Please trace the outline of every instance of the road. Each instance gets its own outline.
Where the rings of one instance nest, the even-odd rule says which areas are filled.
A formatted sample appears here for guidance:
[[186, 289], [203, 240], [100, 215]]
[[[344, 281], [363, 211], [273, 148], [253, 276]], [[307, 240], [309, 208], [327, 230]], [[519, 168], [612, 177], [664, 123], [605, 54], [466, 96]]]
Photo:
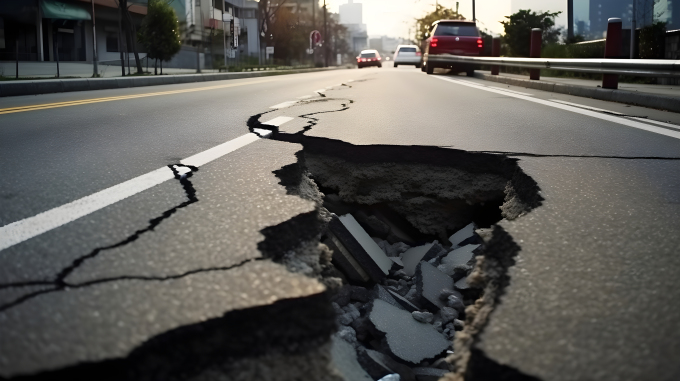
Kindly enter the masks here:
[[[471, 346], [470, 380], [511, 372], [520, 379], [562, 380], [675, 379], [680, 375], [676, 357], [680, 350], [680, 308], [675, 302], [680, 296], [678, 219], [680, 215], [680, 114], [520, 88], [444, 74], [430, 76], [408, 67], [326, 72], [193, 84], [7, 98], [0, 98], [0, 165], [5, 169], [0, 187], [0, 360], [0, 378], [36, 374], [50, 377], [111, 371], [118, 360], [134, 363], [137, 371], [166, 343], [200, 342], [192, 331], [226, 318], [242, 323], [253, 319], [268, 338], [275, 324], [248, 311], [261, 310], [281, 317], [277, 323], [296, 321], [316, 327], [311, 334], [286, 326], [282, 340], [268, 339], [247, 355], [234, 348], [219, 349], [236, 358], [260, 356], [304, 336], [311, 352], [330, 334], [323, 283], [282, 266], [280, 257], [317, 236], [313, 201], [291, 192], [284, 168], [298, 168], [300, 151], [347, 143], [383, 152], [384, 146], [429, 146], [516, 159], [520, 169], [540, 187], [540, 202], [524, 215], [498, 224], [520, 248], [508, 273], [510, 280], [490, 318]], [[252, 343], [253, 332], [221, 328], [220, 334], [233, 336], [236, 343]], [[248, 132], [251, 126], [279, 131], [266, 140]], [[288, 316], [293, 306], [317, 313]], [[180, 361], [167, 369], [172, 375], [183, 367]], [[187, 355], [186, 350], [172, 349], [167, 356]]]

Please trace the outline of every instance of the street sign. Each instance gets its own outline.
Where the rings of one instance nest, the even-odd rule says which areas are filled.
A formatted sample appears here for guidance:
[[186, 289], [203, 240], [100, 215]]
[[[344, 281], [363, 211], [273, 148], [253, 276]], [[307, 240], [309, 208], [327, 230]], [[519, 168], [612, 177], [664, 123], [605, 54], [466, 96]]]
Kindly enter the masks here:
[[233, 24], [233, 32], [232, 47], [237, 48], [239, 45], [240, 25], [240, 21], [238, 18], [234, 17]]
[[273, 55], [274, 53], [274, 48], [273, 46], [270, 46], [266, 47], [266, 54], [269, 55]]
[[306, 49], [306, 53], [310, 55], [314, 54], [314, 49]]
[[229, 22], [233, 19], [232, 15], [231, 15], [227, 13], [223, 13], [222, 18], [223, 16], [223, 22]]
[[322, 37], [320, 32], [316, 30], [315, 30], [310, 33], [310, 48], [312, 48], [316, 46], [319, 46], [322, 40]]

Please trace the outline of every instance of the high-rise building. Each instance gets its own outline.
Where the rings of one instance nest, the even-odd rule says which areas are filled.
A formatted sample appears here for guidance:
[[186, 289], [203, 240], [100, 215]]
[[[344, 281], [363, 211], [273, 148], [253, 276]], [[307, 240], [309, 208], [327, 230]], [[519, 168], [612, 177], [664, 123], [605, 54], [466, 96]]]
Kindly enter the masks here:
[[354, 3], [354, 0], [348, 0], [348, 4], [343, 4], [339, 6], [340, 22], [342, 24], [363, 24], [362, 5], [361, 3]]
[[340, 23], [346, 27], [348, 31], [347, 40], [351, 50], [354, 52], [358, 52], [368, 47], [368, 36], [366, 24], [363, 24], [362, 5], [361, 3], [354, 3], [354, 0], [348, 0], [348, 4], [341, 4], [339, 7], [339, 13]]
[[[631, 29], [633, 14], [633, 0], [573, 0], [574, 15], [573, 20], [575, 27], [576, 33], [590, 39], [599, 39], [604, 38], [609, 18], [622, 18], [623, 29]], [[656, 21], [666, 21], [668, 29], [674, 29], [673, 25], [680, 28], [680, 9], [674, 10], [680, 7], [680, 0], [660, 0], [655, 5], [655, 0], [636, 0], [636, 27], [639, 28], [650, 25]], [[679, 5], [674, 7], [674, 3], [678, 3]]]

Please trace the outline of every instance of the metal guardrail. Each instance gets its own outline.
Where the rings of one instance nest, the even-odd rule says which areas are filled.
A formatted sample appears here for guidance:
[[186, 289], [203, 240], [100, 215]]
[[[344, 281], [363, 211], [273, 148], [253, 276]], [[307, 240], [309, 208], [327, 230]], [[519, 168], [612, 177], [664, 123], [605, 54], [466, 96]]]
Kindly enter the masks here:
[[680, 78], [680, 60], [655, 60], [605, 59], [568, 59], [534, 58], [494, 57], [478, 57], [441, 54], [429, 56], [426, 60], [438, 63], [445, 63], [449, 64], [453, 62], [460, 63], [517, 67], [529, 69], [546, 69], [587, 73], [658, 77], [667, 77]]

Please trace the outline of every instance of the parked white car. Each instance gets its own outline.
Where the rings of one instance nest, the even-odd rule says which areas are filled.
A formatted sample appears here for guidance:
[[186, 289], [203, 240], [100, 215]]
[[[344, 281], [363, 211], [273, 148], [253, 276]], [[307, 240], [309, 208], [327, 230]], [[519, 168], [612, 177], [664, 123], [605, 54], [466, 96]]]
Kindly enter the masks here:
[[400, 65], [415, 65], [418, 69], [421, 65], [421, 52], [419, 47], [415, 45], [399, 45], [396, 50], [394, 54], [393, 63], [394, 61], [394, 67], [398, 67]]

